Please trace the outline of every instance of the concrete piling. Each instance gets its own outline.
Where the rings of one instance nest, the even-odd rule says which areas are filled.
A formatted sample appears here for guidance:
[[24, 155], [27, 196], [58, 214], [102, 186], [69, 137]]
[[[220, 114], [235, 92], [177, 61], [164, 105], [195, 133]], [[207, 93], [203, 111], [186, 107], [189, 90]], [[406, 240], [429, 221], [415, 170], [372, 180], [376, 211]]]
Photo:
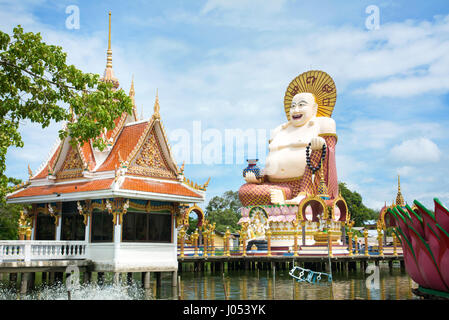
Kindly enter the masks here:
[[150, 279], [151, 273], [149, 272], [144, 272], [143, 275], [144, 289], [150, 289]]

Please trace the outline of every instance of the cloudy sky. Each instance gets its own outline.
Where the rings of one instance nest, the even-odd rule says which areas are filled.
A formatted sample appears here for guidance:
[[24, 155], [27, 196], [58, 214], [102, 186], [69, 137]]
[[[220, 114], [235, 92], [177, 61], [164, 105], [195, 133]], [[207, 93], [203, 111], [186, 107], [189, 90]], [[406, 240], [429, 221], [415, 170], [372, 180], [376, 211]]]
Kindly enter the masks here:
[[[409, 203], [416, 199], [431, 207], [433, 197], [438, 197], [445, 205], [449, 204], [449, 61], [449, 4], [446, 0], [426, 2], [418, 1], [370, 1], [228, 0], [168, 1], [52, 1], [34, 0], [24, 1], [0, 0], [0, 30], [11, 33], [13, 27], [20, 23], [26, 31], [40, 32], [47, 43], [61, 45], [68, 54], [68, 62], [87, 72], [102, 74], [106, 62], [108, 11], [112, 11], [112, 35], [113, 67], [123, 89], [128, 92], [134, 74], [137, 107], [146, 119], [151, 116], [157, 88], [159, 93], [162, 119], [178, 163], [186, 162], [185, 176], [201, 184], [211, 175], [208, 199], [229, 190], [237, 190], [243, 182], [241, 173], [246, 165], [240, 157], [233, 159], [225, 145], [226, 132], [245, 130], [257, 132], [258, 156], [263, 167], [269, 131], [287, 120], [282, 106], [285, 90], [292, 79], [306, 70], [324, 70], [332, 76], [337, 86], [338, 96], [333, 116], [337, 124], [337, 166], [339, 180], [360, 193], [368, 207], [379, 209], [386, 201], [389, 205], [395, 197], [397, 189], [397, 175], [401, 174], [401, 185], [404, 196]], [[61, 124], [54, 124], [44, 129], [26, 122], [21, 129], [25, 144], [23, 149], [9, 149], [6, 174], [27, 180], [27, 164], [35, 171], [45, 159], [55, 141]], [[71, 28], [71, 12], [69, 5], [79, 9], [79, 28]], [[246, 146], [233, 148], [235, 153], [242, 151], [247, 158], [253, 156]]]

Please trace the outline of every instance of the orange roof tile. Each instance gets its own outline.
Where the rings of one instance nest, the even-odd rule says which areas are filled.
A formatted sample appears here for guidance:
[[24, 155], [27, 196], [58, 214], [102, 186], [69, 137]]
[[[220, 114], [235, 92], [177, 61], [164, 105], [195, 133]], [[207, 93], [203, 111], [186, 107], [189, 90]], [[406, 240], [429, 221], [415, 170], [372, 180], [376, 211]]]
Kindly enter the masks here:
[[115, 139], [117, 135], [121, 130], [123, 126], [125, 120], [127, 116], [127, 112], [123, 112], [121, 116], [117, 117], [114, 121], [115, 126], [114, 127], [114, 128], [107, 131], [106, 134], [106, 138], [108, 139], [112, 137], [114, 139]]
[[173, 183], [154, 181], [148, 181], [140, 179], [125, 178], [125, 179], [120, 189], [157, 193], [178, 195], [192, 197], [203, 198], [198, 194], [179, 183]]
[[86, 182], [80, 182], [67, 184], [57, 185], [38, 186], [30, 187], [24, 189], [11, 196], [7, 197], [7, 199], [11, 199], [15, 198], [37, 196], [41, 196], [50, 195], [54, 193], [61, 193], [61, 194], [78, 192], [95, 191], [109, 189], [114, 179], [110, 178], [112, 179], [97, 180]]
[[53, 154], [51, 158], [42, 170], [35, 176], [34, 176], [32, 180], [36, 179], [40, 179], [44, 178], [48, 176], [48, 164], [50, 163], [54, 163], [54, 162], [60, 151], [61, 145], [62, 147], [62, 142], [61, 142], [58, 147]]
[[122, 160], [126, 160], [131, 151], [132, 151], [139, 140], [140, 137], [143, 133], [148, 124], [148, 122], [137, 123], [137, 124], [124, 127], [122, 131], [118, 137], [108, 157], [105, 161], [97, 170], [97, 172], [114, 170], [120, 165], [119, 160], [118, 151], [120, 151], [120, 155]]
[[87, 163], [89, 167], [89, 170], [91, 170], [95, 167], [96, 163], [92, 148], [90, 142], [85, 142], [80, 149], [84, 156], [84, 158]]

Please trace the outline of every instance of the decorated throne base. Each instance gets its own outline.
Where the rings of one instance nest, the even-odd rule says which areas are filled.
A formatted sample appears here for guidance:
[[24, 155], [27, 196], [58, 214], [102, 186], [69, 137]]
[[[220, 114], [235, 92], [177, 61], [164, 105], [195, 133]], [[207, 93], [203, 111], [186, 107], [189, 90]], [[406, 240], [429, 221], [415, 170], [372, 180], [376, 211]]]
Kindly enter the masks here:
[[[251, 217], [256, 210], [261, 210], [264, 214], [270, 224], [270, 228], [272, 232], [271, 239], [272, 246], [292, 246], [294, 241], [295, 233], [299, 236], [297, 240], [299, 245], [302, 245], [303, 231], [301, 221], [305, 221], [305, 245], [323, 246], [327, 247], [328, 243], [327, 233], [320, 231], [319, 222], [309, 221], [299, 213], [300, 205], [287, 205], [270, 205], [248, 206], [241, 208], [242, 217], [238, 223], [249, 223], [251, 227]], [[331, 237], [333, 246], [337, 246], [342, 244], [341, 239], [341, 223], [334, 220], [331, 224]], [[298, 221], [298, 226], [294, 229], [292, 222]]]

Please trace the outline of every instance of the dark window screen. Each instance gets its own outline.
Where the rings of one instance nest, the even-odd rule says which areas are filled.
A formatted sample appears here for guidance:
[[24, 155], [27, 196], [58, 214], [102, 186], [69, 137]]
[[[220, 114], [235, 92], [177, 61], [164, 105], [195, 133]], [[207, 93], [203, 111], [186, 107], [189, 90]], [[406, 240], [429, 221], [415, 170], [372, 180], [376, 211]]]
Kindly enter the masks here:
[[124, 219], [122, 233], [122, 241], [143, 242], [171, 242], [172, 227], [171, 214], [134, 212], [129, 212], [124, 215]]
[[76, 202], [64, 202], [62, 205], [62, 217], [61, 240], [85, 240], [85, 232], [84, 217], [79, 214], [76, 204]]
[[49, 215], [43, 214], [38, 214], [37, 216], [36, 227], [36, 232], [35, 239], [38, 240], [55, 240], [56, 238], [56, 231], [55, 218]]
[[171, 215], [163, 214], [150, 214], [149, 225], [149, 241], [166, 242], [171, 242]]
[[92, 212], [92, 234], [91, 236], [92, 242], [111, 242], [113, 238], [113, 223], [112, 219], [113, 219], [112, 215], [107, 212]]

